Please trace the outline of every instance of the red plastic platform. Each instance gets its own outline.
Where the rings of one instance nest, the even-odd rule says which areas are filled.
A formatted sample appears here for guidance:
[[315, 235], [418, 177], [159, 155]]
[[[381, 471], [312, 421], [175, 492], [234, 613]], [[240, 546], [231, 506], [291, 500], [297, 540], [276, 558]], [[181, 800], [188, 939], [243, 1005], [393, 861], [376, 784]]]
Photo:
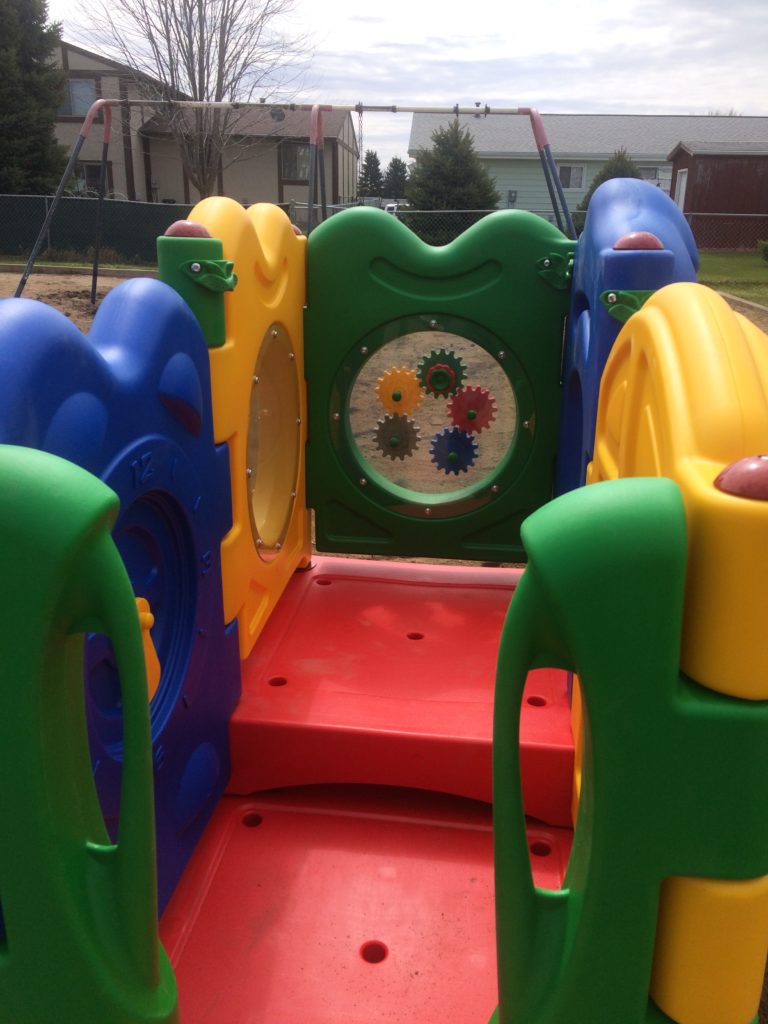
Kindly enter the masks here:
[[[161, 937], [171, 958], [179, 984], [181, 1020], [186, 1024], [442, 1024], [486, 1024], [497, 1001], [491, 816], [489, 805], [454, 797], [377, 787], [337, 786], [288, 790], [251, 799], [225, 797], [209, 825], [161, 922]], [[571, 831], [535, 826], [528, 831], [534, 880], [542, 887], [560, 888], [570, 849]]]
[[[243, 670], [243, 696], [230, 726], [233, 770], [229, 791], [240, 795], [297, 784], [350, 782], [413, 787], [491, 801], [491, 748], [493, 697], [498, 647], [504, 616], [522, 571], [510, 569], [319, 557], [311, 570], [294, 575]], [[565, 672], [540, 670], [530, 674], [521, 714], [521, 767], [526, 813], [551, 825], [570, 825], [573, 749]]]

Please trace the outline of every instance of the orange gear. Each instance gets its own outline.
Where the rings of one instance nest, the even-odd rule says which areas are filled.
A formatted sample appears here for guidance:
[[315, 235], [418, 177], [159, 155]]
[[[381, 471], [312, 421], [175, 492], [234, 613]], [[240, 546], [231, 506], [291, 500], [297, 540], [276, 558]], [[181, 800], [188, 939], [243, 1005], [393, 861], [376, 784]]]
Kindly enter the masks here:
[[415, 371], [409, 370], [404, 367], [393, 368], [382, 375], [378, 382], [376, 390], [379, 400], [386, 411], [392, 414], [400, 414], [406, 416], [412, 415], [424, 399], [424, 393]]

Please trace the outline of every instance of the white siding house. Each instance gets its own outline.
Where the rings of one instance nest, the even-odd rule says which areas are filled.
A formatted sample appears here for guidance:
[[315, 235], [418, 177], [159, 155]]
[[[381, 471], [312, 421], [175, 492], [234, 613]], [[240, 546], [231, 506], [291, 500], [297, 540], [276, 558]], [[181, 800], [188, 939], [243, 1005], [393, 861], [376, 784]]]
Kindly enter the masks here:
[[[758, 142], [768, 142], [768, 117], [598, 114], [543, 114], [542, 118], [569, 207], [573, 210], [585, 196], [594, 177], [618, 149], [625, 148], [638, 166], [643, 176], [669, 193], [672, 176], [671, 152], [683, 140], [696, 140], [716, 147], [753, 146]], [[502, 207], [526, 209], [547, 216], [550, 211], [550, 203], [529, 118], [524, 115], [491, 115], [485, 116], [460, 115], [459, 120], [472, 134], [476, 152], [495, 180]], [[408, 153], [413, 158], [419, 149], [430, 149], [432, 133], [452, 120], [451, 115], [413, 114]]]

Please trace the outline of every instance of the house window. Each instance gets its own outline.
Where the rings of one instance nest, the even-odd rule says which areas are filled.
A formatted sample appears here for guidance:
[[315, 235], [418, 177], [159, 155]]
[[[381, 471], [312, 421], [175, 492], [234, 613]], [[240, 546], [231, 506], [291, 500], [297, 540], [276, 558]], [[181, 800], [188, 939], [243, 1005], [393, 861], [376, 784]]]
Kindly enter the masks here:
[[[85, 162], [79, 161], [76, 165], [73, 177], [72, 190], [79, 195], [98, 195], [101, 171], [101, 162]], [[112, 170], [111, 161], [107, 161], [106, 191], [112, 191]]]
[[284, 180], [303, 183], [309, 181], [309, 143], [289, 142], [283, 142], [280, 148], [281, 156], [281, 176]]
[[558, 167], [560, 182], [564, 189], [584, 189], [585, 169], [584, 165], [573, 165], [559, 164]]
[[658, 166], [640, 166], [639, 169], [640, 175], [642, 179], [655, 183], [660, 179], [660, 170]]
[[65, 95], [58, 112], [60, 116], [85, 116], [93, 103], [98, 97], [95, 79], [72, 78], [65, 85]]

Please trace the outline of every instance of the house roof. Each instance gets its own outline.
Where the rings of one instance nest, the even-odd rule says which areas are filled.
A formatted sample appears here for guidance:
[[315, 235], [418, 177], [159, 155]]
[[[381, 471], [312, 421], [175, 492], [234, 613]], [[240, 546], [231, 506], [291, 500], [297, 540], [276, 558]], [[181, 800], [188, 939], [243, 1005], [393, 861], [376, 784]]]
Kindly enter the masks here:
[[[271, 116], [269, 103], [263, 107], [245, 108], [237, 112], [237, 123], [233, 133], [240, 137], [309, 139], [312, 112], [299, 110], [285, 110], [283, 120], [276, 120]], [[347, 111], [323, 111], [323, 138], [339, 138], [350, 115]], [[141, 127], [142, 134], [166, 134], [168, 130], [160, 114], [156, 114]]]
[[768, 156], [768, 137], [764, 142], [750, 147], [741, 144], [713, 143], [709, 141], [689, 140], [680, 141], [668, 156], [668, 160], [673, 160], [678, 152], [683, 151], [692, 156], [704, 155], [709, 156]]
[[[129, 66], [103, 54], [94, 52], [76, 44], [61, 40], [59, 44], [62, 51], [67, 51], [67, 55], [74, 54], [84, 56], [102, 64], [107, 68], [112, 69], [118, 77], [137, 80], [162, 87], [160, 80], [146, 73], [134, 69]], [[87, 71], [92, 74], [92, 69], [78, 68], [76, 61], [68, 57], [69, 71]]]
[[[671, 151], [684, 139], [694, 139], [710, 148], [710, 152], [733, 151], [768, 152], [768, 117], [735, 116], [602, 114], [543, 114], [542, 118], [553, 153], [559, 158], [606, 159], [623, 146], [635, 160], [666, 162]], [[486, 117], [459, 116], [460, 123], [470, 129], [478, 155], [485, 158], [509, 159], [535, 157], [537, 150], [528, 116], [493, 114]], [[451, 115], [413, 114], [408, 151], [413, 157], [418, 149], [431, 147], [431, 132], [451, 121]]]

